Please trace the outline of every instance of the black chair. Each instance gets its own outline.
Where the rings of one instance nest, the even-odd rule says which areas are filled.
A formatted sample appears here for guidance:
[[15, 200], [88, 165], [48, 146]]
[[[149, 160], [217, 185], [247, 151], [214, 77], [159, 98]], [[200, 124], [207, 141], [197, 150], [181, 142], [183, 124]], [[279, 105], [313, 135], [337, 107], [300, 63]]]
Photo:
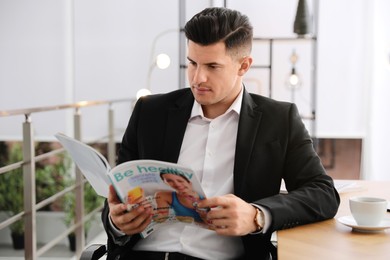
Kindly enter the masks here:
[[92, 244], [90, 245], [84, 249], [81, 255], [80, 260], [97, 260], [101, 258], [106, 254], [107, 250], [106, 245], [100, 244]]

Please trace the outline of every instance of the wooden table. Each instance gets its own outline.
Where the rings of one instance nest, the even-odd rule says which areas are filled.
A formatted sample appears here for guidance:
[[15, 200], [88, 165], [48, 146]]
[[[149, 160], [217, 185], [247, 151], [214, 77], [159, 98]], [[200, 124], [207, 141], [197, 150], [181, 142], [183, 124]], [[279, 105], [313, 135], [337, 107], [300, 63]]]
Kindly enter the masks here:
[[[290, 229], [282, 230], [277, 232], [278, 256], [278, 260], [311, 259], [317, 260], [321, 259], [332, 260], [354, 260], [358, 259], [373, 260], [390, 259], [390, 229], [374, 233], [363, 233], [354, 231], [349, 227], [338, 222], [337, 218], [348, 215], [350, 215], [348, 200], [351, 196], [363, 195], [381, 197], [385, 198], [390, 202], [390, 181], [369, 181], [353, 180], [357, 187], [348, 189], [344, 192], [340, 192], [341, 203], [339, 209], [335, 218], [317, 223], [300, 226]], [[390, 219], [390, 212], [386, 217]]]

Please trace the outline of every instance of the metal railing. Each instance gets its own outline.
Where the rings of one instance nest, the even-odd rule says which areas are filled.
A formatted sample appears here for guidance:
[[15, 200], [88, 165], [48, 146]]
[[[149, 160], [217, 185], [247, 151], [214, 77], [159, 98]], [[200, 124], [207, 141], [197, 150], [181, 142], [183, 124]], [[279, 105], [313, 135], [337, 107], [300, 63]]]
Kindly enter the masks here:
[[[76, 239], [76, 257], [79, 258], [85, 246], [84, 223], [93, 217], [92, 216], [103, 207], [100, 207], [87, 214], [84, 213], [84, 186], [85, 180], [79, 169], [76, 169], [75, 185], [70, 186], [48, 198], [36, 204], [35, 169], [35, 163], [60, 153], [65, 152], [63, 148], [54, 150], [35, 157], [34, 138], [32, 116], [33, 114], [51, 111], [74, 109], [73, 119], [74, 125], [74, 137], [81, 141], [81, 123], [82, 121], [81, 108], [86, 107], [108, 105], [108, 134], [105, 138], [108, 144], [107, 148], [108, 160], [111, 165], [115, 165], [116, 149], [114, 127], [114, 112], [113, 104], [124, 102], [130, 103], [129, 110], [131, 111], [134, 99], [116, 99], [118, 100], [98, 101], [85, 101], [72, 104], [16, 110], [0, 111], [0, 117], [8, 117], [20, 115], [24, 115], [22, 143], [23, 151], [23, 161], [17, 162], [0, 168], [0, 175], [18, 168], [22, 168], [23, 172], [24, 210], [13, 216], [6, 219], [0, 223], [0, 229], [7, 227], [16, 222], [22, 220], [24, 221], [24, 249], [25, 259], [30, 260], [35, 260], [73, 232], [75, 233]], [[36, 214], [37, 210], [53, 202], [57, 199], [69, 192], [75, 192], [75, 219], [74, 224], [50, 241], [37, 249]]]

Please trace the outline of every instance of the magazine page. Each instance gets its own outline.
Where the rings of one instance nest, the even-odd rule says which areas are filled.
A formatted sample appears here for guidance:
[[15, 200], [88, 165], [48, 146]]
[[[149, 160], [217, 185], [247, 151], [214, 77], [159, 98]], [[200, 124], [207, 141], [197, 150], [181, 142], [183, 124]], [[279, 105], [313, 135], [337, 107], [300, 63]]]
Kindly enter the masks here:
[[110, 181], [108, 174], [111, 168], [105, 157], [100, 153], [92, 147], [66, 135], [58, 132], [55, 136], [66, 150], [69, 154], [82, 173], [86, 178], [99, 196], [108, 197]]
[[209, 228], [204, 220], [208, 209], [205, 209], [197, 207], [197, 202], [205, 198], [205, 194], [194, 172], [190, 169], [176, 164], [165, 162], [150, 160], [137, 160], [123, 163], [113, 168], [109, 175], [118, 195], [122, 202], [127, 204], [129, 209], [139, 206], [141, 204], [147, 207], [151, 207], [153, 211], [153, 217], [151, 223], [140, 236], [145, 237], [155, 230], [161, 224], [179, 221], [184, 222], [190, 225], [197, 225], [205, 228]]

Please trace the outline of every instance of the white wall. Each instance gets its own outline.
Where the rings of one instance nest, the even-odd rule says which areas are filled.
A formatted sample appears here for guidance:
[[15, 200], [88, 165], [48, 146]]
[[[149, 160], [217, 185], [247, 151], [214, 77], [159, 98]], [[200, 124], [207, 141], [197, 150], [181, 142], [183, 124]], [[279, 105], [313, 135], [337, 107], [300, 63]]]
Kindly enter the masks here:
[[[2, 110], [60, 104], [70, 102], [65, 99], [67, 79], [65, 69], [67, 58], [66, 54], [67, 44], [65, 29], [68, 25], [66, 21], [66, 8], [65, 1], [52, 1], [48, 0], [30, 1], [24, 1], [0, 0], [0, 7], [0, 110]], [[0, 135], [10, 138], [17, 138], [22, 134], [21, 123], [24, 117], [0, 118]], [[58, 120], [57, 125], [65, 128], [65, 120]], [[51, 129], [51, 124], [46, 124], [47, 129]], [[46, 114], [39, 117], [45, 118]], [[41, 132], [38, 128], [37, 133]]]
[[386, 0], [375, 0], [371, 11], [372, 25], [373, 31], [366, 37], [372, 39], [372, 46], [368, 62], [371, 66], [372, 76], [370, 83], [367, 87], [368, 99], [369, 108], [367, 112], [367, 122], [365, 127], [367, 134], [364, 143], [364, 161], [363, 176], [368, 179], [389, 180], [390, 178], [389, 152], [390, 142], [389, 136], [390, 130], [390, 122], [389, 118], [390, 104], [389, 106], [390, 93], [390, 29], [389, 31], [390, 18], [388, 14], [390, 9], [390, 2]]
[[369, 37], [366, 36], [371, 32], [368, 8], [372, 3], [365, 0], [329, 0], [320, 2], [319, 32], [318, 41], [319, 47], [318, 58], [318, 93], [317, 97], [318, 105], [317, 113], [318, 117], [318, 130], [317, 135], [320, 137], [357, 138], [361, 138], [365, 137], [365, 127], [366, 123], [364, 114], [367, 109], [366, 103], [364, 101], [365, 95], [366, 79], [371, 72], [365, 66], [367, 55]]
[[[178, 0], [157, 1], [153, 0], [136, 1], [132, 0], [36, 0], [32, 2], [25, 0], [0, 0], [0, 110], [4, 110], [61, 104], [86, 100], [133, 98], [138, 90], [146, 85], [153, 39], [163, 31], [179, 29]], [[389, 109], [386, 101], [389, 82], [389, 72], [379, 63], [389, 54], [389, 19], [386, 14], [390, 4], [385, 0], [325, 0], [320, 2], [318, 45], [317, 92], [317, 126], [315, 135], [319, 137], [364, 138], [364, 176], [377, 176], [374, 178], [387, 178], [383, 145], [389, 126], [385, 124], [387, 115], [382, 113]], [[254, 25], [256, 37], [291, 37], [297, 1], [285, 0], [244, 0], [240, 1], [227, 1], [228, 7], [235, 8], [248, 15]], [[291, 67], [289, 59], [292, 49], [296, 50], [299, 56], [297, 68], [303, 77], [304, 84], [295, 97], [302, 114], [310, 113], [310, 52], [307, 46], [297, 43], [275, 44], [273, 81], [276, 99], [288, 100], [290, 95], [284, 84], [285, 78]], [[167, 52], [173, 60], [168, 70], [154, 70], [151, 79], [152, 92], [166, 92], [178, 88], [178, 33], [170, 32], [161, 36], [156, 43], [155, 53]], [[35, 131], [40, 139], [52, 138], [53, 133], [69, 128], [69, 114], [64, 112], [59, 116], [49, 113], [34, 115]], [[89, 117], [83, 124], [83, 136], [88, 137], [100, 136], [105, 131], [107, 123], [104, 109], [96, 110], [87, 109], [82, 112]], [[22, 117], [10, 118], [0, 118], [0, 139], [20, 138]], [[268, 72], [256, 69], [247, 74], [246, 83], [250, 90], [266, 94], [268, 86]], [[186, 19], [213, 2], [217, 4], [224, 1], [186, 1]], [[254, 51], [255, 64], [267, 64], [267, 46], [255, 44]], [[130, 110], [125, 106], [120, 108], [116, 121], [120, 130], [126, 126]]]

